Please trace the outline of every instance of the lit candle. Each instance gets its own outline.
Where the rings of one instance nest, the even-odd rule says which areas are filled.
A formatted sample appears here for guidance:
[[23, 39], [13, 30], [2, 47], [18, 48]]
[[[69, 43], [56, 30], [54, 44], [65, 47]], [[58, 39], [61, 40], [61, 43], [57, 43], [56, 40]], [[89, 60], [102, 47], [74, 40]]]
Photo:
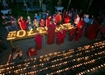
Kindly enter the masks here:
[[87, 72], [90, 72], [90, 70], [87, 70]]

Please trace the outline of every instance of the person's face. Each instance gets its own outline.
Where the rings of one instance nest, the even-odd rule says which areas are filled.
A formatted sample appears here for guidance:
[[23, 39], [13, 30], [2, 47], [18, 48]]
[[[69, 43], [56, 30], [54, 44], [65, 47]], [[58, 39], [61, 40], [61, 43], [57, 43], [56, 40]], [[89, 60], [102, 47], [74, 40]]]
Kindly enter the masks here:
[[2, 16], [2, 19], [5, 19], [5, 16]]
[[37, 14], [34, 15], [37, 16]]
[[49, 19], [51, 19], [51, 16], [49, 16]]
[[36, 19], [33, 20], [36, 21]]
[[30, 16], [27, 16], [27, 19], [30, 19]]
[[32, 48], [31, 51], [34, 51], [36, 49]]
[[83, 18], [81, 18], [81, 21], [83, 21]]
[[23, 20], [23, 17], [21, 15], [20, 19]]

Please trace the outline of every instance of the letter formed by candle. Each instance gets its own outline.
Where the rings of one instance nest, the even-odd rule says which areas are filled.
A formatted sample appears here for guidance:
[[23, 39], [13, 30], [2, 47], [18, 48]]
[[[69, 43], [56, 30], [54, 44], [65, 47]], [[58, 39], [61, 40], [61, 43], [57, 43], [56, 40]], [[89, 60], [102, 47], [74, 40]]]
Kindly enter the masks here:
[[33, 30], [32, 28], [28, 33], [27, 31], [28, 35], [29, 36], [37, 34], [33, 31]]
[[19, 30], [17, 33], [17, 37], [24, 37], [26, 35], [26, 31], [24, 30]]
[[13, 31], [9, 32], [8, 37], [7, 35], [7, 40], [11, 40], [16, 38], [16, 31]]

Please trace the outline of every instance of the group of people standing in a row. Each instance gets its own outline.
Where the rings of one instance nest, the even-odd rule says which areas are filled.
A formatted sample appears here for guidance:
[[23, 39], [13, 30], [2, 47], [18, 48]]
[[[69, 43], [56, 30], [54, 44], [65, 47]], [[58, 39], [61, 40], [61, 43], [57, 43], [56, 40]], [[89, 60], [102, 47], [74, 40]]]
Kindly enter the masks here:
[[[68, 40], [72, 41], [74, 38], [77, 43], [83, 34], [84, 35], [90, 39], [95, 39], [99, 31], [101, 30], [101, 33], [104, 34], [105, 34], [105, 16], [103, 15], [96, 18], [92, 15], [92, 16], [91, 18], [88, 14], [84, 14], [81, 9], [79, 13], [76, 8], [76, 10], [73, 9], [73, 8], [69, 11], [64, 10], [62, 14], [59, 12], [55, 14], [52, 15], [54, 16], [50, 16], [48, 12], [44, 12], [40, 14], [35, 14], [33, 22], [29, 15], [27, 18], [27, 20], [25, 20], [21, 15], [17, 21], [13, 16], [10, 16], [10, 19], [12, 20], [5, 20], [5, 18], [3, 15], [2, 18], [4, 19], [2, 23], [4, 25], [8, 32], [10, 31], [11, 27], [15, 30], [20, 30], [18, 29], [25, 30], [30, 30], [31, 28], [36, 29], [38, 27], [42, 27], [46, 26], [48, 28], [47, 33], [47, 44], [51, 45], [52, 44], [54, 43], [55, 36], [56, 38], [56, 44], [59, 44], [57, 45], [64, 43], [64, 40], [66, 36], [66, 32], [68, 32], [64, 29], [61, 29], [55, 33], [56, 26], [61, 24], [64, 23], [71, 23], [74, 27], [68, 31], [69, 35], [68, 33], [69, 37]], [[36, 43], [36, 50], [40, 50], [42, 47], [42, 38], [43, 36], [38, 32], [37, 32], [34, 38], [34, 39]], [[12, 23], [8, 25], [7, 25], [8, 23]], [[15, 26], [10, 26], [13, 25]], [[100, 37], [100, 32], [99, 35]], [[15, 24], [16, 23], [18, 24]]]
[[[55, 14], [54, 13], [52, 17], [49, 12], [43, 12], [39, 14], [35, 13], [33, 21], [32, 20], [30, 16], [27, 16], [27, 20], [24, 19], [23, 16], [20, 16], [17, 21], [16, 18], [11, 15], [11, 14], [10, 12], [8, 16], [7, 17], [7, 18], [4, 16], [2, 16], [3, 21], [2, 22], [3, 26], [4, 25], [8, 32], [12, 30], [29, 30], [33, 28], [34, 29], [36, 29], [38, 27], [44, 27], [46, 26], [48, 28], [48, 37], [50, 37], [54, 36], [53, 32], [54, 33], [56, 32], [54, 32], [55, 30], [57, 25], [60, 25], [62, 23], [70, 23], [74, 26], [69, 32], [70, 37], [69, 39], [71, 42], [74, 38], [75, 36], [75, 41], [77, 41], [78, 42], [80, 37], [83, 35], [86, 35], [88, 38], [93, 39], [96, 35], [99, 29], [99, 28], [101, 25], [102, 23], [104, 26], [104, 22], [105, 16], [102, 16], [104, 15], [97, 17], [99, 18], [95, 18], [93, 14], [91, 17], [87, 14], [85, 14], [81, 11], [83, 10], [80, 10], [79, 13], [77, 9], [74, 10], [72, 7], [70, 11], [68, 11], [64, 10], [62, 13], [62, 14], [59, 12]], [[61, 36], [60, 37], [59, 39], [64, 38], [62, 34], [64, 33], [64, 36], [66, 36], [66, 30], [62, 29], [61, 29], [57, 32], [61, 32], [60, 34], [56, 33], [56, 35], [57, 37]], [[53, 26], [54, 28], [54, 29], [51, 27], [49, 26]], [[53, 34], [51, 36], [49, 34]], [[103, 28], [102, 26], [101, 28]]]

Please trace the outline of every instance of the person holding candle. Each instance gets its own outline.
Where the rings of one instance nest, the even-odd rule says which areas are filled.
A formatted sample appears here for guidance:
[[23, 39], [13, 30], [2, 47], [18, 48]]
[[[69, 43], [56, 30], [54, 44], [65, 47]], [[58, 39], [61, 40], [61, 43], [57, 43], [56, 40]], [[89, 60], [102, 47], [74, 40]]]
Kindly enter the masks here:
[[51, 45], [52, 44], [54, 43], [54, 39], [55, 31], [56, 26], [55, 23], [50, 22], [50, 26], [48, 27], [47, 36], [47, 44]]
[[59, 11], [56, 15], [55, 20], [57, 25], [61, 25], [60, 24], [62, 20], [62, 16], [60, 12]]
[[29, 57], [37, 55], [36, 49], [32, 47], [30, 48], [29, 48], [27, 52], [27, 56]]
[[8, 59], [7, 64], [10, 62], [11, 58], [14, 59], [15, 59], [19, 56], [20, 59], [22, 59], [22, 50], [19, 46], [15, 46], [17, 47], [12, 48], [12, 50], [9, 55]]
[[23, 18], [21, 15], [19, 19], [18, 18], [18, 23], [21, 30], [26, 30], [27, 28], [27, 23]]
[[34, 38], [34, 39], [36, 43], [36, 49], [39, 50], [42, 48], [42, 35], [38, 32], [37, 32]]
[[60, 28], [61, 29], [57, 32], [56, 37], [56, 44], [62, 44], [64, 42], [65, 34], [64, 30]]
[[52, 19], [51, 15], [50, 17], [49, 15], [46, 19], [46, 27], [49, 27], [50, 25], [50, 23]]
[[100, 24], [97, 22], [96, 22], [90, 26], [87, 27], [86, 32], [86, 37], [91, 40], [95, 39], [97, 35], [97, 33], [100, 27]]
[[69, 35], [69, 40], [72, 41], [76, 33], [76, 28], [74, 26], [71, 30], [70, 28]]
[[2, 20], [2, 25], [4, 26], [8, 33], [10, 32], [12, 28], [11, 29], [11, 25], [10, 22], [11, 24], [10, 20], [7, 19], [6, 16], [3, 15], [1, 16]]
[[79, 22], [76, 26], [77, 27], [77, 31], [75, 39], [76, 42], [78, 42], [80, 38], [83, 34], [83, 30], [85, 23], [82, 17]]
[[37, 29], [35, 28], [39, 27], [39, 20], [38, 22], [36, 18], [34, 18], [33, 23], [33, 29]]
[[45, 25], [45, 20], [44, 19], [40, 19], [39, 23], [40, 25], [40, 27], [44, 27]]
[[11, 26], [12, 30], [13, 30], [16, 31], [14, 30], [18, 31], [19, 30], [16, 19], [14, 16], [10, 15]]

